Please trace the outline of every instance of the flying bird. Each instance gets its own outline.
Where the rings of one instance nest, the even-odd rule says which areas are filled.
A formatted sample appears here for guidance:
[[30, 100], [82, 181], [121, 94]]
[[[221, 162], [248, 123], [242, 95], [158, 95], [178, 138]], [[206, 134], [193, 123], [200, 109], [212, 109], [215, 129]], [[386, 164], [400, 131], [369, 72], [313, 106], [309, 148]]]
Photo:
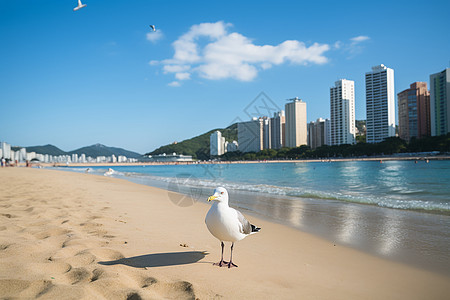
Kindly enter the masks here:
[[156, 29], [155, 25], [149, 25], [152, 30], [155, 31], [156, 31]]
[[73, 9], [73, 11], [76, 11], [82, 8], [87, 6], [87, 4], [82, 4], [81, 0], [78, 0], [78, 6]]
[[[259, 228], [249, 222], [239, 211], [228, 206], [228, 193], [226, 189], [222, 187], [219, 187], [214, 190], [214, 194], [208, 198], [208, 201], [214, 201], [205, 218], [205, 222], [208, 229], [212, 235], [221, 241], [221, 246], [222, 250], [221, 255], [221, 260], [217, 263], [213, 264], [221, 267], [226, 266], [229, 268], [238, 266], [232, 262], [232, 255], [234, 243], [241, 240], [247, 236], [254, 233], [259, 232], [261, 228]], [[223, 260], [224, 241], [231, 242], [231, 253], [229, 263]]]

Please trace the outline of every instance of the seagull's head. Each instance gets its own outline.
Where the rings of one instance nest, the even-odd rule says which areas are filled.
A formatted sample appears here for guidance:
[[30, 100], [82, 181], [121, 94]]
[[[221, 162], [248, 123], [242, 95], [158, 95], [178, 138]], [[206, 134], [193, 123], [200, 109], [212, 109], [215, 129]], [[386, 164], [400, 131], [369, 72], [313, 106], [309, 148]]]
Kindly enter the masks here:
[[214, 190], [214, 194], [208, 198], [208, 201], [213, 201], [224, 202], [228, 203], [228, 193], [226, 189], [222, 187], [218, 187]]

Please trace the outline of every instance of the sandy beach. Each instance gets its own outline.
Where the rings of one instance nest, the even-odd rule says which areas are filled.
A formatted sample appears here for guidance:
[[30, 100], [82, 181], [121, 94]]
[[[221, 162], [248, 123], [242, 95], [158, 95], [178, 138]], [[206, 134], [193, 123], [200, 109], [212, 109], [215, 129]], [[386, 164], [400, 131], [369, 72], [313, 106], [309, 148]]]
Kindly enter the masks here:
[[[219, 268], [211, 264], [220, 260], [220, 243], [207, 230], [203, 221], [210, 205], [197, 202], [185, 208], [174, 203], [191, 201], [185, 196], [115, 178], [51, 170], [23, 168], [1, 168], [0, 174], [0, 299], [38, 298], [43, 299], [291, 299], [447, 299], [450, 294], [450, 277], [383, 259], [349, 248], [344, 247], [288, 227], [249, 216], [250, 221], [262, 228], [261, 232], [234, 244], [233, 261], [240, 267], [231, 269]], [[229, 245], [226, 245], [225, 258], [229, 258]]]

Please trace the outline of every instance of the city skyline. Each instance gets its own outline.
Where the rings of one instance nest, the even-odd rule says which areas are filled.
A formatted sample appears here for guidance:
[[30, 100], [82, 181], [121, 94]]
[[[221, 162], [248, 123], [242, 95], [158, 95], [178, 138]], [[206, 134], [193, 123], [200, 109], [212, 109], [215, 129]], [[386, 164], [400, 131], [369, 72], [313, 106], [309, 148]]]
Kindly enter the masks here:
[[[118, 146], [142, 153], [150, 152], [160, 146], [187, 139], [214, 128], [224, 128], [238, 118], [248, 120], [245, 109], [260, 92], [265, 92], [279, 107], [283, 107], [287, 98], [298, 97], [308, 103], [308, 122], [321, 118], [329, 118], [329, 89], [334, 81], [344, 78], [355, 81], [355, 112], [357, 120], [366, 119], [364, 75], [371, 66], [384, 64], [395, 70], [395, 94], [407, 89], [412, 82], [429, 82], [429, 76], [448, 68], [450, 41], [443, 38], [450, 22], [446, 16], [450, 4], [444, 1], [433, 1], [424, 5], [415, 1], [381, 2], [368, 4], [350, 1], [344, 8], [337, 3], [306, 4], [287, 1], [276, 2], [262, 1], [255, 4], [230, 1], [224, 4], [201, 1], [187, 3], [175, 1], [172, 5], [159, 2], [137, 1], [129, 4], [85, 2], [88, 6], [76, 12], [71, 11], [75, 3], [69, 2], [0, 1], [1, 40], [5, 46], [0, 49], [1, 79], [0, 102], [2, 113], [0, 120], [0, 140], [22, 146], [53, 144], [65, 150], [96, 143]], [[422, 10], [421, 24], [412, 24], [409, 17], [418, 7]], [[417, 47], [413, 36], [426, 36], [426, 47]], [[150, 32], [148, 24], [156, 24], [157, 31]], [[388, 22], [373, 22], [381, 17]], [[342, 21], [343, 13], [351, 17]]]

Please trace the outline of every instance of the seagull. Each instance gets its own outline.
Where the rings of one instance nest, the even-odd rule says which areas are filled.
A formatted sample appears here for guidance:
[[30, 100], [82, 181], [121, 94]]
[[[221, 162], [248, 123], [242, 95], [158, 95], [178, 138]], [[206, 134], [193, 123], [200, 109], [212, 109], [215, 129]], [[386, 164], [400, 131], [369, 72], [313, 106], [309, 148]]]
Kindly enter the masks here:
[[87, 6], [87, 4], [82, 4], [81, 0], [78, 0], [78, 6], [73, 9], [73, 11], [76, 11], [82, 8]]
[[[221, 241], [221, 246], [222, 250], [220, 262], [213, 264], [221, 267], [226, 266], [230, 268], [238, 266], [232, 262], [232, 254], [234, 243], [243, 239], [248, 235], [253, 234], [260, 231], [261, 228], [257, 227], [249, 222], [239, 211], [228, 206], [228, 193], [226, 189], [222, 187], [218, 187], [214, 190], [214, 194], [208, 198], [208, 201], [214, 201], [214, 202], [207, 214], [205, 220], [206, 226], [212, 235]], [[232, 242], [230, 259], [229, 263], [223, 260], [224, 241]]]
[[156, 31], [156, 29], [155, 25], [149, 25], [152, 30], [155, 31]]

